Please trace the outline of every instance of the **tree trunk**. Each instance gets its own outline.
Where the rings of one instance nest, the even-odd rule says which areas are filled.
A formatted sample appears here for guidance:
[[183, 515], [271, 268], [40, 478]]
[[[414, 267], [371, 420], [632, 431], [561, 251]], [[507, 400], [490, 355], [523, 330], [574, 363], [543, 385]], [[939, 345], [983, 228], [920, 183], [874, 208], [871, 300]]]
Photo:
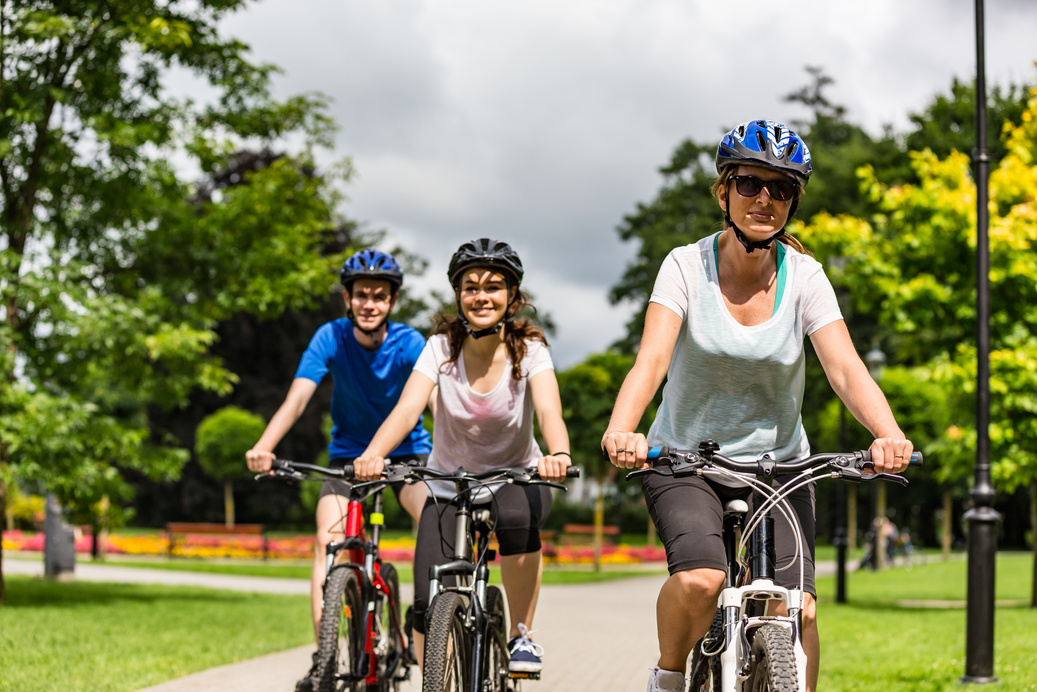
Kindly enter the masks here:
[[593, 538], [594, 558], [594, 571], [600, 571], [603, 540], [604, 512], [604, 484], [600, 483], [599, 490], [595, 500], [594, 513], [594, 534]]
[[232, 480], [225, 480], [224, 490], [225, 510], [225, 516], [226, 526], [229, 528], [233, 528], [235, 521], [233, 490]]
[[950, 560], [950, 556], [953, 538], [952, 533], [953, 490], [951, 486], [944, 487], [943, 508], [941, 546], [941, 556], [944, 561]]
[[858, 486], [851, 482], [848, 486], [847, 501], [847, 538], [848, 542], [847, 547], [848, 554], [851, 560], [856, 559], [858, 527], [857, 520], [857, 490]]
[[887, 496], [885, 482], [879, 482], [876, 488], [876, 507], [874, 532], [875, 532], [875, 562], [877, 570], [883, 570], [887, 565], [887, 558], [886, 547], [888, 539], [885, 528], [885, 523], [887, 515]]

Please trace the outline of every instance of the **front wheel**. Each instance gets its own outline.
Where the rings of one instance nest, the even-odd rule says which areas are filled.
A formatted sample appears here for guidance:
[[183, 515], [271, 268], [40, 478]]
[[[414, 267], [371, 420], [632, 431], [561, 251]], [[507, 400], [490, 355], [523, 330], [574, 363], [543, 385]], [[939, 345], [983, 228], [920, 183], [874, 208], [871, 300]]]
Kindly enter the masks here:
[[755, 631], [751, 646], [751, 671], [747, 689], [753, 692], [794, 692], [798, 690], [796, 665], [790, 629], [777, 625], [771, 624], [761, 626]]
[[350, 683], [340, 686], [340, 677], [353, 674], [363, 650], [361, 639], [361, 624], [364, 613], [362, 608], [359, 582], [353, 570], [344, 567], [335, 569], [328, 576], [325, 586], [318, 647], [318, 692], [338, 692], [342, 690], [352, 690], [356, 687]]
[[465, 692], [468, 687], [469, 636], [465, 624], [467, 607], [464, 597], [454, 592], [446, 591], [440, 593], [433, 602], [426, 635], [422, 691], [427, 692]]

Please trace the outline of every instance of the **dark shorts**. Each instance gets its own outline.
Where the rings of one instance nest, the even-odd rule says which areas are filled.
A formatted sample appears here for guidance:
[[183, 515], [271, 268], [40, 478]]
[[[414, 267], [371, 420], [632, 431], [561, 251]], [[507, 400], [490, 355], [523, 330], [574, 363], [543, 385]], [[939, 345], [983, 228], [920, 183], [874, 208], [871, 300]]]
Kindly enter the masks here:
[[[324, 478], [318, 500], [328, 495], [336, 495], [348, 498], [353, 483], [338, 479]], [[393, 463], [403, 463], [416, 466], [423, 466], [427, 465], [428, 454], [410, 454], [408, 455], [396, 455], [390, 458]], [[329, 467], [342, 469], [345, 465], [354, 463], [355, 457], [334, 458], [329, 461]], [[398, 497], [404, 483], [399, 481], [390, 485]]]
[[[753, 506], [749, 488], [731, 488], [698, 476], [678, 478], [653, 474], [643, 476], [642, 485], [649, 512], [666, 551], [668, 570], [671, 575], [681, 571], [700, 568], [709, 568], [727, 571], [727, 566], [722, 536], [723, 504], [732, 499], [745, 499]], [[794, 491], [787, 499], [799, 520], [805, 544], [800, 550], [800, 559], [804, 558], [804, 591], [816, 596], [814, 581], [814, 547], [815, 539], [814, 488], [812, 484]], [[792, 560], [795, 554], [795, 538], [790, 523], [776, 508], [771, 513], [775, 523], [776, 584], [788, 588], [799, 588], [799, 563]], [[778, 481], [778, 485], [797, 478], [789, 477]]]
[[[489, 508], [495, 520], [495, 532], [499, 546], [499, 553], [503, 556], [533, 553], [541, 550], [540, 529], [549, 514], [552, 502], [551, 491], [545, 486], [521, 486], [506, 484], [496, 491], [494, 501], [476, 504], [473, 510]], [[426, 502], [419, 523], [414, 562], [414, 630], [425, 633], [425, 618], [429, 603], [429, 571], [431, 567], [451, 561], [455, 534], [456, 518], [453, 503], [430, 496]], [[453, 577], [444, 580], [444, 585], [453, 585]]]

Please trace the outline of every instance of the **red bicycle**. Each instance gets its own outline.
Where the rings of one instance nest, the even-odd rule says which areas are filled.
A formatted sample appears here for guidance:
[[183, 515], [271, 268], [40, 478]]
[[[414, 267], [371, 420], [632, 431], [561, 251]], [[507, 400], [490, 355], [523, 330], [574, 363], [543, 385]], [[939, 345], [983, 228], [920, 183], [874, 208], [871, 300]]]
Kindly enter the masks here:
[[[390, 481], [382, 480], [353, 485], [345, 515], [342, 520], [345, 538], [327, 545], [327, 569], [323, 589], [323, 603], [318, 642], [318, 692], [395, 692], [402, 681], [409, 679], [411, 666], [416, 662], [407, 646], [408, 640], [400, 613], [400, 589], [397, 571], [393, 565], [382, 561], [379, 552], [380, 535], [384, 522], [382, 494]], [[353, 477], [352, 465], [337, 469], [277, 459], [273, 465], [273, 476], [298, 480], [315, 480], [314, 475], [347, 480]], [[365, 520], [365, 504], [370, 507]]]

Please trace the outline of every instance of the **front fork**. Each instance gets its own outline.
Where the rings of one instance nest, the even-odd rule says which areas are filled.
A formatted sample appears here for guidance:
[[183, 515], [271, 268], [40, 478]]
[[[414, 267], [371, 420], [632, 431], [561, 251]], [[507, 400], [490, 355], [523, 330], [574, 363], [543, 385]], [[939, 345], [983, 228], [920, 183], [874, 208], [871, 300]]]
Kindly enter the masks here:
[[[747, 586], [726, 588], [721, 595], [721, 606], [723, 613], [724, 648], [721, 653], [722, 689], [726, 691], [740, 690], [742, 685], [748, 678], [750, 670], [751, 646], [749, 639], [751, 631], [765, 624], [776, 624], [789, 629], [797, 671], [797, 687], [802, 692], [806, 691], [806, 655], [802, 645], [801, 615], [803, 602], [803, 592], [780, 587], [767, 580], [757, 580]], [[745, 610], [760, 602], [780, 601], [785, 603], [789, 616], [751, 616]]]

